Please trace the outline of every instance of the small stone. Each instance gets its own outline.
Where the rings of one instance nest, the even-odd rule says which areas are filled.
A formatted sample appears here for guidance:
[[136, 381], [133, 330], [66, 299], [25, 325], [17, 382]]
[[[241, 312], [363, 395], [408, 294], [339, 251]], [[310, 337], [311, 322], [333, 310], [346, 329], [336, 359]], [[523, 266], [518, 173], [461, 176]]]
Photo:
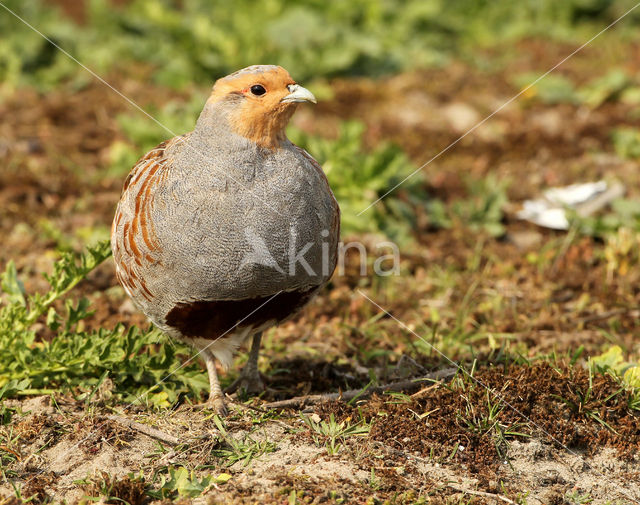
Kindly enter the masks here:
[[137, 310], [135, 306], [130, 298], [128, 298], [119, 306], [118, 311], [121, 314], [133, 314], [137, 312]]
[[548, 109], [533, 116], [531, 120], [531, 125], [535, 128], [542, 131], [544, 133], [549, 136], [555, 137], [563, 133], [564, 126], [561, 114], [556, 109]]
[[523, 250], [530, 250], [539, 246], [542, 241], [543, 236], [540, 232], [533, 230], [527, 231], [518, 231], [510, 233], [507, 236], [508, 241], [514, 244], [518, 249]]
[[474, 127], [480, 120], [480, 116], [476, 110], [468, 104], [461, 102], [455, 102], [443, 108], [442, 113], [452, 129], [459, 133], [463, 133]]

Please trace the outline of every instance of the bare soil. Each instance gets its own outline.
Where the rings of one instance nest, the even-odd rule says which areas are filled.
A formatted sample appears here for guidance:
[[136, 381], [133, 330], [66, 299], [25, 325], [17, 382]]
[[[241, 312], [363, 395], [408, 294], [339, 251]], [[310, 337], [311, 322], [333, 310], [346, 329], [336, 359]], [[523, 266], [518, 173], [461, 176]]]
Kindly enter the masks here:
[[[110, 410], [100, 406], [88, 412], [83, 404], [62, 397], [53, 405], [50, 396], [10, 403], [23, 411], [13, 433], [20, 436], [15, 462], [6, 466], [24, 481], [23, 496], [36, 495], [36, 501], [65, 498], [69, 503], [101, 492], [108, 481], [111, 495], [135, 504], [152, 502], [144, 489], [160, 487], [151, 477], [172, 464], [198, 469], [196, 475], [230, 473], [231, 480], [209, 490], [197, 503], [282, 503], [294, 493], [304, 503], [381, 503], [395, 499], [397, 503], [414, 503], [419, 495], [431, 503], [442, 503], [466, 496], [473, 503], [495, 503], [502, 497], [515, 501], [526, 497], [527, 503], [572, 503], [566, 496], [584, 495], [599, 503], [608, 501], [631, 503], [640, 496], [639, 473], [640, 418], [625, 408], [627, 395], [612, 378], [597, 376], [591, 385], [591, 399], [578, 408], [577, 398], [590, 387], [587, 372], [558, 363], [477, 370], [473, 379], [460, 375], [452, 383], [428, 385], [410, 397], [378, 396], [349, 405], [340, 401], [321, 404], [305, 414], [318, 422], [370, 423], [369, 435], [346, 438], [335, 455], [327, 451], [328, 440], [307, 427], [298, 412], [290, 410], [274, 415], [237, 405], [226, 426], [233, 439], [272, 444], [272, 451], [232, 464], [217, 452], [231, 446], [218, 431], [210, 414], [185, 405], [172, 412], [149, 412], [137, 407], [124, 415], [180, 439], [181, 445], [172, 447], [109, 418]], [[485, 423], [491, 404], [501, 406], [493, 421]], [[145, 475], [145, 483], [131, 477]], [[595, 414], [602, 422], [592, 422]]]

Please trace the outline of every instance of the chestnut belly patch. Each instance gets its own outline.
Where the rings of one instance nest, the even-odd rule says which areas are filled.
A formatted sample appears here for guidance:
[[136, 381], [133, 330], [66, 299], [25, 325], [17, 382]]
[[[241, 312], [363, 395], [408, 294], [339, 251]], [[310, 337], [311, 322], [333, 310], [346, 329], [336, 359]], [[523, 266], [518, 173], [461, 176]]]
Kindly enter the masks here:
[[270, 321], [282, 322], [302, 308], [312, 297], [318, 287], [314, 287], [308, 290], [283, 292], [274, 295], [237, 300], [199, 301], [179, 303], [169, 311], [166, 317], [166, 324], [177, 330], [185, 337], [197, 337], [214, 340], [228, 333], [232, 333], [235, 328], [258, 327]]

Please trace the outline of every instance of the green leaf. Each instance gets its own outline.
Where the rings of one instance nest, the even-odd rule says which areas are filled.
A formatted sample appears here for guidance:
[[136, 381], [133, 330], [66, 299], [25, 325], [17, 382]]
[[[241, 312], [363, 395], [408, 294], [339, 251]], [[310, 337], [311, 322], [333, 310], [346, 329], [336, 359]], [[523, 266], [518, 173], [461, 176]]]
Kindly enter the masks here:
[[233, 476], [227, 473], [222, 473], [215, 477], [214, 482], [217, 484], [222, 484], [228, 482], [232, 477]]
[[60, 322], [60, 317], [57, 313], [53, 306], [48, 308], [46, 319], [46, 325], [54, 332], [58, 330], [61, 325]]
[[634, 388], [640, 389], [640, 365], [636, 365], [631, 367], [626, 370], [623, 376], [624, 382]]
[[[539, 100], [547, 104], [570, 103], [576, 103], [578, 99], [573, 83], [563, 76], [556, 74], [549, 74], [528, 89], [525, 95]], [[523, 89], [529, 86], [539, 78], [541, 74], [531, 73], [526, 73], [516, 77], [514, 81], [517, 86]]]
[[622, 127], [613, 130], [611, 134], [612, 139], [615, 151], [621, 158], [635, 159], [640, 158], [640, 130], [635, 128], [626, 127]]
[[165, 480], [161, 488], [162, 497], [170, 498], [175, 493], [182, 497], [193, 498], [201, 495], [210, 485], [213, 479], [211, 476], [206, 476], [201, 479], [197, 478], [194, 473], [183, 467], [175, 468], [171, 466], [168, 470], [168, 478], [164, 477]]
[[617, 95], [627, 87], [631, 82], [630, 78], [623, 70], [615, 69], [602, 76], [595, 79], [579, 90], [578, 95], [581, 101], [590, 107], [596, 108], [606, 101]]
[[11, 259], [8, 263], [4, 273], [0, 277], [0, 286], [3, 292], [8, 295], [9, 303], [19, 304], [26, 307], [25, 292], [24, 284], [18, 279], [15, 264]]
[[609, 369], [616, 371], [623, 362], [623, 355], [621, 347], [617, 345], [614, 345], [601, 355], [590, 358], [591, 363], [596, 366], [604, 370]]
[[161, 392], [147, 395], [148, 400], [150, 404], [157, 408], [167, 408], [171, 406], [171, 404], [168, 400], [169, 396], [166, 391], [161, 391]]
[[90, 306], [90, 301], [86, 297], [82, 297], [75, 307], [71, 300], [68, 300], [64, 303], [67, 310], [67, 315], [65, 327], [67, 331], [68, 331], [80, 321], [88, 317], [95, 312], [88, 310]]

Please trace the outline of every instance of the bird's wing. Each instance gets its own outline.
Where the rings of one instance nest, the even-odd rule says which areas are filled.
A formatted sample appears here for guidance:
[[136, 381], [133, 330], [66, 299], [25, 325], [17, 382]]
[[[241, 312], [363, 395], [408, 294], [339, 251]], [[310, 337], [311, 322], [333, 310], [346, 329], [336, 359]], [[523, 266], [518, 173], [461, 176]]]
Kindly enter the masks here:
[[150, 303], [154, 295], [145, 282], [140, 272], [145, 267], [159, 262], [160, 247], [151, 215], [154, 203], [154, 189], [165, 180], [171, 168], [171, 162], [166, 156], [168, 149], [185, 140], [186, 135], [173, 138], [158, 145], [139, 160], [133, 168], [124, 183], [122, 195], [116, 210], [111, 232], [111, 242], [117, 278], [129, 295], [140, 303], [142, 297]]
[[294, 144], [295, 150], [310, 163], [311, 166], [320, 174], [322, 179], [326, 186], [326, 190], [331, 197], [334, 205], [334, 210], [332, 223], [329, 231], [331, 237], [336, 237], [336, 241], [339, 240], [340, 228], [340, 209], [337, 201], [331, 189], [326, 175], [323, 170], [321, 165], [305, 150], [299, 147]]

